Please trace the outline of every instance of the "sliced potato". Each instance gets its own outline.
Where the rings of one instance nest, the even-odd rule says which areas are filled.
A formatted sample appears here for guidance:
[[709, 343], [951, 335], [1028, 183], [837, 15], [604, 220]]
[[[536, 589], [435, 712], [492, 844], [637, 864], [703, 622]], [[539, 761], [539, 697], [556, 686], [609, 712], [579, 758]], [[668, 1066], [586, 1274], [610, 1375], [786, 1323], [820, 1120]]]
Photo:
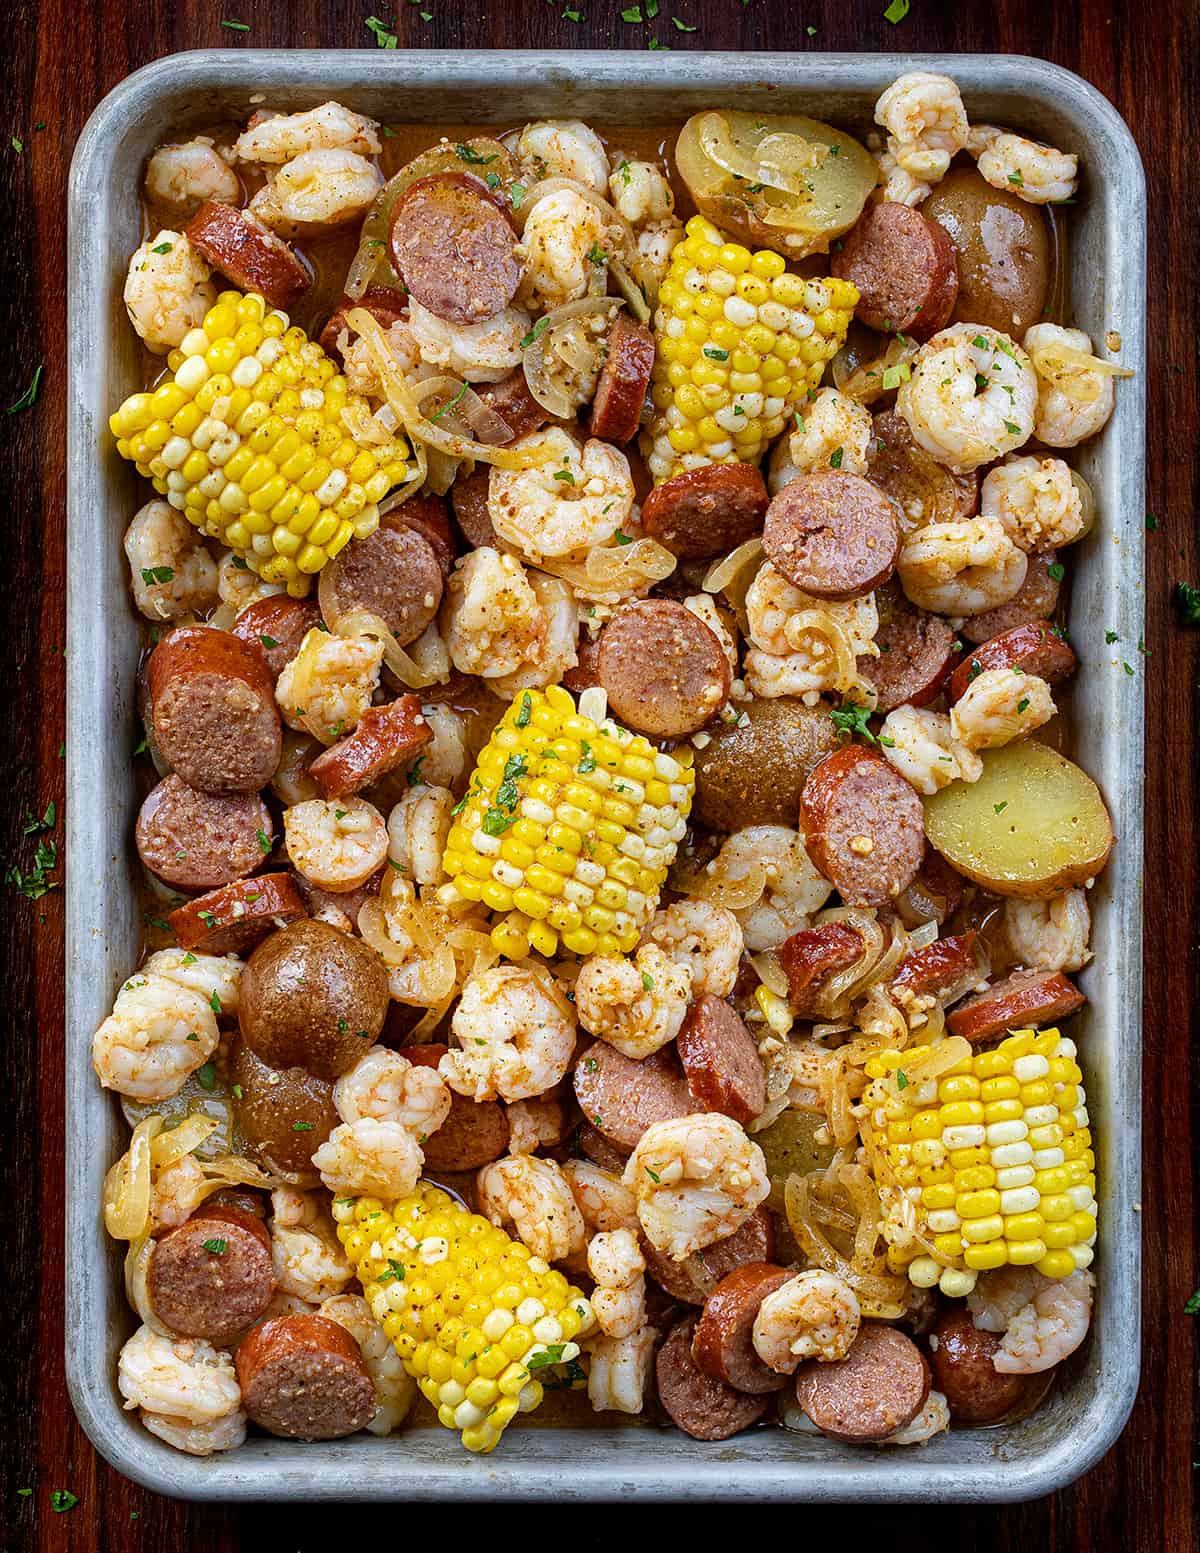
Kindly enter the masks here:
[[1094, 878], [1106, 864], [1114, 839], [1110, 816], [1097, 786], [1079, 766], [1042, 743], [1029, 740], [982, 752], [984, 771], [977, 783], [955, 782], [924, 801], [926, 834], [933, 847], [962, 874], [1000, 895], [1042, 899]]
[[785, 1206], [784, 1190], [788, 1176], [795, 1173], [804, 1174], [827, 1167], [836, 1152], [831, 1146], [818, 1143], [815, 1138], [816, 1131], [825, 1125], [826, 1117], [822, 1114], [786, 1109], [769, 1127], [754, 1135], [754, 1140], [763, 1151], [771, 1187], [765, 1206], [782, 1216]]

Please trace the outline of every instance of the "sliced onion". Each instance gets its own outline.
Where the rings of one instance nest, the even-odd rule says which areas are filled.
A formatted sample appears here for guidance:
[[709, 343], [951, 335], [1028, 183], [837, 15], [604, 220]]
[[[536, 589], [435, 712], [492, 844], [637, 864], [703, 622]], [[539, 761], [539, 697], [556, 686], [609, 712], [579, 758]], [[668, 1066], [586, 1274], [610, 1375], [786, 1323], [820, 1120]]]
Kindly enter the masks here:
[[[551, 336], [560, 325], [576, 318], [593, 316], [608, 312], [614, 313], [622, 305], [619, 299], [603, 296], [593, 296], [570, 302], [544, 315], [531, 332], [532, 336], [522, 355], [522, 366], [530, 393], [541, 407], [558, 419], [569, 420], [574, 418], [576, 410], [563, 391], [550, 381], [546, 358]], [[597, 340], [596, 352], [598, 356], [600, 344]]]
[[142, 1120], [134, 1129], [128, 1150], [106, 1173], [103, 1190], [103, 1207], [106, 1229], [112, 1238], [133, 1241], [147, 1233], [150, 1222], [150, 1205], [152, 1185], [151, 1143], [163, 1127], [163, 1118], [155, 1112]]
[[884, 371], [889, 368], [908, 365], [915, 357], [919, 348], [916, 342], [905, 336], [898, 336], [891, 341], [881, 355], [868, 362], [858, 362], [849, 348], [845, 346], [835, 356], [831, 369], [834, 385], [845, 395], [863, 404], [870, 404], [889, 390], [884, 387]]
[[269, 1190], [285, 1184], [284, 1178], [264, 1170], [253, 1162], [239, 1155], [226, 1155], [204, 1164], [203, 1168], [206, 1176], [211, 1178], [206, 1196], [226, 1185], [240, 1185]]
[[[412, 689], [424, 688], [435, 683], [443, 683], [449, 677], [448, 672], [440, 673], [435, 669], [425, 668], [403, 649], [383, 620], [373, 612], [360, 608], [339, 615], [335, 607], [331, 613], [327, 612], [319, 584], [318, 597], [326, 622], [334, 633], [343, 637], [371, 636], [382, 642], [384, 649], [384, 660], [391, 672], [404, 684]], [[314, 729], [314, 736], [320, 737]]]
[[413, 398], [420, 406], [430, 396], [445, 396], [444, 406], [431, 414], [430, 420], [455, 435], [469, 439], [470, 435], [483, 444], [494, 446], [510, 441], [514, 435], [513, 428], [496, 412], [488, 407], [469, 384], [453, 376], [443, 375], [425, 378], [413, 385]]
[[155, 1316], [147, 1285], [148, 1274], [156, 1243], [152, 1234], [148, 1231], [130, 1242], [124, 1265], [124, 1281], [128, 1302], [139, 1316], [142, 1322], [159, 1335], [170, 1337], [176, 1336]]
[[157, 1135], [151, 1144], [151, 1162], [155, 1169], [165, 1168], [196, 1149], [220, 1126], [215, 1118], [202, 1114], [193, 1113], [171, 1130]]
[[632, 269], [627, 268], [624, 260], [616, 256], [610, 258], [608, 266], [609, 272], [638, 322], [648, 325], [658, 300], [658, 278], [653, 266], [646, 263], [640, 249]]
[[580, 595], [614, 592], [622, 595], [631, 594], [650, 583], [662, 580], [674, 571], [678, 560], [655, 540], [642, 539], [628, 545], [597, 546], [592, 549], [583, 563], [548, 559], [542, 560], [541, 569], [565, 581]]
[[1071, 380], [1083, 375], [1130, 377], [1135, 375], [1134, 370], [1099, 358], [1089, 353], [1056, 341], [1041, 343], [1029, 352], [1030, 359], [1039, 378], [1056, 385], [1068, 385], [1072, 396], [1085, 402], [1093, 402], [1100, 397], [1101, 388], [1099, 383], [1085, 385]]
[[939, 932], [939, 925], [934, 918], [921, 924], [909, 932], [909, 952], [915, 952], [928, 946], [937, 940]]
[[789, 991], [788, 979], [774, 951], [765, 951], [751, 956], [751, 962], [761, 982], [778, 997], [787, 998]]
[[712, 594], [724, 591], [743, 568], [757, 562], [764, 553], [761, 537], [746, 540], [726, 556], [713, 563], [703, 579], [701, 586], [703, 591]]

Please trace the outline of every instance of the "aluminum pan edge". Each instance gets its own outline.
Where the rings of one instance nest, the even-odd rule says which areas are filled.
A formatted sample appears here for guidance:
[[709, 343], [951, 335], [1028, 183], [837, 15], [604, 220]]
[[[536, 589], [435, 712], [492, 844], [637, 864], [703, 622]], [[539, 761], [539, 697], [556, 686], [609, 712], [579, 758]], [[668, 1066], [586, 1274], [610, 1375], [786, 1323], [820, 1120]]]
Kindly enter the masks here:
[[[168, 55], [127, 78], [96, 109], [81, 135], [70, 172], [68, 481], [69, 577], [67, 987], [67, 1248], [88, 1274], [67, 1280], [67, 1374], [73, 1406], [94, 1444], [122, 1473], [158, 1493], [198, 1499], [543, 1499], [551, 1471], [558, 1500], [1019, 1501], [1049, 1492], [1085, 1472], [1114, 1442], [1131, 1408], [1138, 1380], [1140, 1120], [1142, 680], [1111, 672], [1100, 638], [1106, 626], [1132, 642], [1142, 634], [1145, 196], [1140, 158], [1127, 128], [1107, 99], [1075, 74], [1024, 56], [697, 54], [671, 56], [627, 52], [235, 51]], [[635, 117], [680, 118], [702, 97], [781, 108], [786, 94], [831, 117], [863, 112], [886, 82], [915, 65], [955, 75], [974, 117], [1001, 118], [1078, 147], [1104, 182], [1091, 192], [1075, 263], [1103, 280], [1096, 297], [1074, 284], [1077, 315], [1093, 333], [1120, 330], [1123, 361], [1139, 374], [1121, 387], [1109, 431], [1079, 462], [1098, 489], [1104, 534], [1091, 540], [1075, 586], [1070, 623], [1083, 663], [1075, 720], [1104, 734], [1084, 758], [1113, 807], [1121, 843], [1097, 891], [1097, 962], [1084, 976], [1092, 1002], [1082, 1054], [1102, 1138], [1100, 1300], [1091, 1344], [1034, 1429], [956, 1432], [915, 1451], [855, 1452], [812, 1438], [756, 1431], [715, 1447], [643, 1429], [513, 1431], [492, 1458], [471, 1458], [436, 1425], [381, 1442], [365, 1436], [319, 1445], [257, 1439], [231, 1455], [200, 1460], [171, 1452], [122, 1412], [112, 1378], [115, 1350], [127, 1322], [116, 1259], [99, 1219], [100, 1184], [117, 1136], [114, 1108], [91, 1074], [88, 1037], [129, 964], [138, 929], [129, 901], [127, 732], [132, 726], [133, 633], [110, 627], [125, 618], [123, 563], [113, 535], [136, 487], [106, 445], [106, 413], [129, 386], [114, 322], [114, 280], [131, 245], [114, 254], [114, 223], [136, 206], [136, 166], [161, 125], [220, 95], [243, 104], [260, 91], [287, 107], [339, 92], [372, 112], [433, 120], [421, 105], [437, 98], [449, 118], [486, 92], [492, 120], [552, 113], [568, 94], [573, 115], [617, 122]], [[643, 105], [656, 92], [666, 96], [661, 112]]]

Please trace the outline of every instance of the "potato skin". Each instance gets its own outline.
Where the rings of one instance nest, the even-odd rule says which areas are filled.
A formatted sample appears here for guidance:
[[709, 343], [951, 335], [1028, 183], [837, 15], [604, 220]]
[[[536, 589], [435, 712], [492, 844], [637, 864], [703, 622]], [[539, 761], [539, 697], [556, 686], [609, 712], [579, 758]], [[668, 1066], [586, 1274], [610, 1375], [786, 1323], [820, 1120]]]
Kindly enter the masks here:
[[311, 1163], [311, 1154], [323, 1144], [339, 1121], [332, 1097], [333, 1083], [316, 1077], [299, 1067], [274, 1070], [239, 1040], [232, 1058], [232, 1080], [240, 1094], [234, 1093], [234, 1115], [250, 1153], [272, 1171], [314, 1182], [318, 1179]]
[[751, 702], [743, 709], [746, 721], [714, 732], [711, 741], [695, 755], [696, 788], [692, 816], [711, 830], [731, 833], [747, 826], [766, 824], [797, 825], [801, 795], [807, 775], [819, 761], [838, 747], [837, 733], [826, 710], [809, 708], [796, 699], [786, 697]]

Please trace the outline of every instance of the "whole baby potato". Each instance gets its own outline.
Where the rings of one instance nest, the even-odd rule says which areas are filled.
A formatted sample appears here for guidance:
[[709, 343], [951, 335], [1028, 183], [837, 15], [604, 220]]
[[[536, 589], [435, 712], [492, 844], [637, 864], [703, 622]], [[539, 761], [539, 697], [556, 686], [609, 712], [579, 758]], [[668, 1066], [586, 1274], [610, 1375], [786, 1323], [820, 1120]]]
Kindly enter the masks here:
[[265, 1063], [242, 1042], [237, 1043], [232, 1062], [234, 1116], [249, 1152], [269, 1170], [290, 1177], [317, 1179], [310, 1160], [314, 1151], [323, 1144], [340, 1121], [332, 1098], [333, 1084], [299, 1067], [275, 1069]]
[[837, 733], [826, 711], [807, 707], [798, 699], [783, 697], [749, 702], [737, 725], [723, 727], [695, 757], [694, 819], [711, 830], [731, 833], [747, 826], [769, 824], [796, 826], [802, 789], [809, 771], [838, 745]]
[[991, 326], [1020, 342], [1027, 328], [1041, 319], [1051, 275], [1051, 240], [1045, 216], [1039, 208], [1006, 191], [992, 188], [973, 167], [954, 167], [920, 206], [921, 213], [941, 226], [955, 246], [958, 275], [958, 294], [951, 321]]

